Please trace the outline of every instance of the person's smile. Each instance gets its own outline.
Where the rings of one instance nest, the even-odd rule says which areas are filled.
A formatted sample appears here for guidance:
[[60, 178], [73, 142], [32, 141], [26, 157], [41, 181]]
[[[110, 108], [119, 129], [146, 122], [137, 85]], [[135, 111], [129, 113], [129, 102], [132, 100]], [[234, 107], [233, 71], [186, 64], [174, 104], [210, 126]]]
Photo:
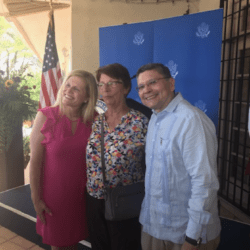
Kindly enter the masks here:
[[143, 98], [146, 100], [151, 100], [157, 97], [158, 94], [152, 94], [154, 95], [150, 94], [152, 95], [146, 96]]
[[66, 94], [65, 93], [64, 97], [70, 100], [71, 100], [73, 99], [74, 98], [70, 96]]

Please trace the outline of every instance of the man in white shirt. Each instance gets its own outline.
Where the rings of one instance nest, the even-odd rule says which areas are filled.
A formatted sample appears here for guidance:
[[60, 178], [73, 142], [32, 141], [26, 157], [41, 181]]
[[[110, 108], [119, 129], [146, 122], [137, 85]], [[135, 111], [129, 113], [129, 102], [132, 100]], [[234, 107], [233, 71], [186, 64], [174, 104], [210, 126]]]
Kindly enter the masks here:
[[201, 110], [193, 106], [182, 97], [181, 93], [174, 93], [175, 81], [171, 76], [168, 68], [162, 64], [153, 63], [142, 66], [137, 72], [137, 90], [143, 104], [154, 110], [149, 123], [146, 144], [146, 161], [145, 194], [140, 216], [140, 222], [143, 226], [142, 239], [142, 250], [192, 250], [197, 249], [216, 250], [219, 244], [221, 227], [218, 215], [217, 200], [217, 193], [219, 186], [217, 175], [217, 139], [214, 124]]

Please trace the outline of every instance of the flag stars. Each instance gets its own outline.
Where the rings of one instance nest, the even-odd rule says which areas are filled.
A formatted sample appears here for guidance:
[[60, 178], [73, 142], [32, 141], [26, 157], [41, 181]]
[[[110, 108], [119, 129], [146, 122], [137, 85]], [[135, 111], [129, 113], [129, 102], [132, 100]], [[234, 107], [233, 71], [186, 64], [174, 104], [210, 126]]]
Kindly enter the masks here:
[[43, 68], [42, 67], [43, 72], [47, 72], [55, 68], [56, 70], [57, 68], [58, 56], [57, 54], [55, 40], [55, 36], [53, 32], [54, 32], [50, 27], [47, 34], [47, 37], [45, 47], [44, 63]]

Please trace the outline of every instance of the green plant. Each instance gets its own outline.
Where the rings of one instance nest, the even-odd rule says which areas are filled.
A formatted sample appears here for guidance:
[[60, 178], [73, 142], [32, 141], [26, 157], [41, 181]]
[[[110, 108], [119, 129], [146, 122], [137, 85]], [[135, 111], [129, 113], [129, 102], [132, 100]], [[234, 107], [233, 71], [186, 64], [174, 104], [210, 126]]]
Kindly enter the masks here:
[[40, 97], [40, 93], [41, 77], [41, 71], [34, 73], [29, 73], [27, 80], [28, 81], [23, 81], [20, 83], [20, 87], [28, 86], [29, 87], [30, 97], [32, 99], [38, 102], [39, 102]]
[[30, 136], [27, 136], [23, 137], [23, 145], [24, 161], [24, 166], [26, 167], [30, 159]]
[[41, 64], [38, 59], [34, 54], [22, 41], [18, 34], [14, 31], [9, 23], [2, 17], [0, 17], [0, 93], [0, 151], [4, 150], [7, 151], [17, 130], [18, 127], [22, 127], [23, 120], [32, 120], [36, 114], [36, 110], [38, 106], [39, 94]]
[[22, 74], [17, 75], [17, 71], [13, 71], [7, 75], [3, 70], [0, 70], [0, 147], [7, 151], [16, 132], [16, 129], [18, 126], [22, 126], [22, 122], [25, 120], [32, 120], [36, 114], [36, 110], [38, 106], [38, 102], [30, 98], [30, 88], [27, 86], [20, 86], [20, 82], [25, 81], [27, 76], [23, 74], [26, 71], [22, 71]]

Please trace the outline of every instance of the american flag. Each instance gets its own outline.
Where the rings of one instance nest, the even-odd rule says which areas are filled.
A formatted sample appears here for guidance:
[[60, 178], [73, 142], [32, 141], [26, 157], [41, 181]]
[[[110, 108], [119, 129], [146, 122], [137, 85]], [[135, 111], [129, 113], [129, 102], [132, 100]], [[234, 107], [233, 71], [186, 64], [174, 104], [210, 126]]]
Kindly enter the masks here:
[[39, 108], [44, 108], [44, 107], [53, 105], [56, 99], [57, 93], [62, 83], [62, 78], [57, 51], [55, 40], [54, 17], [52, 13], [51, 18], [51, 20], [49, 24], [46, 43], [45, 49], [45, 53], [43, 63], [41, 86], [40, 95]]

